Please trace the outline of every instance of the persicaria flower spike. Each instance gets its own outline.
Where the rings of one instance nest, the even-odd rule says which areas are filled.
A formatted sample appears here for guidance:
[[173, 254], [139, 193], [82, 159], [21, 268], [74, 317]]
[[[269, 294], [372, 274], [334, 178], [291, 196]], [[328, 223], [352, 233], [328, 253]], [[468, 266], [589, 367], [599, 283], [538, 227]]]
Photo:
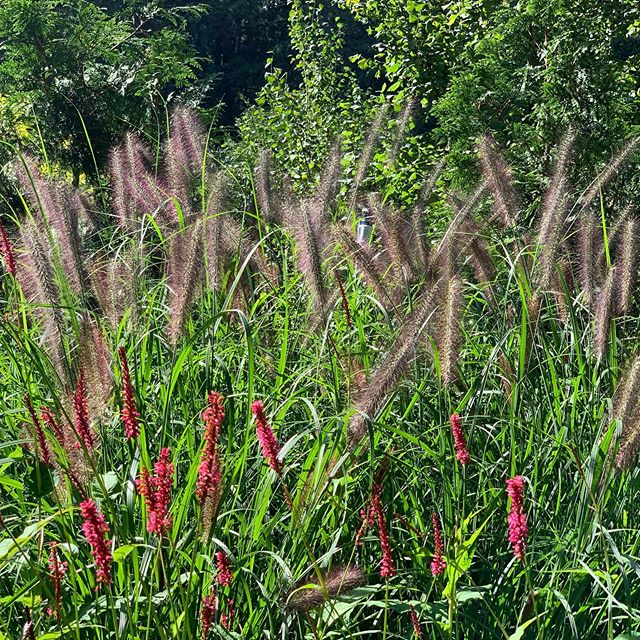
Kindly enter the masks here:
[[91, 498], [80, 503], [80, 507], [83, 520], [82, 530], [84, 535], [91, 547], [91, 553], [95, 562], [96, 568], [96, 579], [98, 583], [106, 584], [110, 584], [111, 580], [111, 575], [110, 571], [112, 556], [108, 537], [109, 527], [103, 515], [99, 510], [95, 502]]
[[382, 487], [381, 482], [374, 482], [369, 514], [367, 520], [375, 519], [378, 529], [379, 536], [382, 554], [380, 574], [382, 578], [392, 578], [396, 573], [392, 550], [381, 501]]
[[231, 629], [235, 617], [234, 600], [229, 599], [227, 603], [227, 607], [228, 613], [223, 613], [220, 618], [221, 625], [226, 629], [229, 630]]
[[65, 436], [64, 431], [58, 424], [52, 412], [47, 408], [41, 410], [40, 416], [43, 422], [51, 429], [60, 445], [64, 447], [66, 439]]
[[33, 407], [31, 400], [28, 395], [25, 398], [25, 402], [33, 424], [35, 436], [40, 458], [43, 464], [47, 466], [52, 466], [52, 457], [41, 422], [36, 412]]
[[2, 256], [7, 272], [14, 276], [16, 272], [16, 263], [13, 248], [5, 227], [0, 222], [0, 254]]
[[508, 495], [511, 501], [511, 506], [508, 518], [509, 540], [512, 546], [514, 555], [520, 560], [524, 560], [526, 541], [528, 534], [527, 517], [524, 511], [523, 500], [524, 484], [525, 480], [521, 475], [517, 475], [507, 481], [506, 485]]
[[[88, 450], [94, 450], [96, 442], [95, 435], [90, 424], [89, 414], [85, 388], [84, 375], [81, 369], [78, 374], [77, 384], [73, 398], [73, 402], [75, 421], [75, 428], [78, 436]], [[80, 446], [78, 442], [74, 443], [77, 449]]]
[[136, 406], [134, 392], [131, 382], [130, 373], [127, 360], [125, 348], [120, 345], [118, 352], [121, 365], [121, 371], [123, 390], [123, 407], [121, 413], [121, 418], [124, 425], [125, 436], [129, 439], [136, 439], [139, 435], [139, 427], [140, 415]]
[[434, 537], [434, 555], [431, 564], [431, 572], [433, 576], [440, 575], [443, 573], [446, 568], [446, 563], [443, 556], [443, 543], [438, 514], [434, 512], [432, 514], [432, 525]]
[[207, 637], [214, 620], [217, 606], [217, 598], [214, 590], [208, 595], [203, 597], [200, 614], [201, 629], [202, 635], [202, 640], [206, 640]]
[[170, 448], [163, 448], [157, 461], [154, 465], [154, 473], [152, 477], [144, 466], [141, 470], [141, 474], [136, 483], [139, 493], [144, 497], [147, 510], [147, 531], [156, 534], [161, 537], [171, 530], [172, 520], [169, 513], [171, 496], [171, 489], [173, 482], [174, 466], [170, 459]]
[[216, 552], [216, 560], [218, 572], [217, 577], [218, 584], [221, 586], [230, 586], [233, 576], [232, 571], [230, 567], [228, 558], [225, 552], [223, 550]]
[[468, 451], [465, 437], [462, 428], [460, 416], [455, 413], [451, 415], [450, 420], [456, 454], [456, 458], [462, 465], [466, 465], [470, 460], [470, 456]]
[[221, 482], [221, 470], [218, 446], [218, 437], [225, 415], [222, 395], [212, 390], [209, 395], [207, 408], [203, 412], [202, 416], [205, 423], [204, 440], [204, 445], [199, 466], [196, 493], [200, 503], [204, 504], [209, 496], [216, 496]]
[[410, 617], [415, 634], [417, 638], [421, 639], [423, 636], [418, 616], [413, 605], [410, 605], [409, 611], [410, 613]]
[[251, 405], [251, 409], [256, 419], [256, 427], [257, 435], [262, 451], [264, 457], [267, 461], [269, 466], [279, 475], [282, 473], [282, 463], [278, 458], [280, 450], [277, 440], [264, 414], [264, 406], [262, 402], [258, 400]]
[[52, 606], [47, 609], [48, 615], [54, 616], [59, 619], [60, 617], [62, 605], [62, 583], [66, 575], [68, 566], [67, 562], [60, 560], [57, 551], [57, 543], [53, 542], [50, 546], [50, 554], [48, 558], [48, 563], [49, 575], [51, 579], [53, 594], [53, 599]]

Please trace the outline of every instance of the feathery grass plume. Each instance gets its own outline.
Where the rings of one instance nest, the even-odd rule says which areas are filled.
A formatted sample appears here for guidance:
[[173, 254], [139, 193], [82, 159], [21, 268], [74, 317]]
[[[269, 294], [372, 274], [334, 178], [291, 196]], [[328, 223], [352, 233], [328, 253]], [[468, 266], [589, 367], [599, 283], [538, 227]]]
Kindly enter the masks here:
[[395, 306], [394, 298], [390, 292], [392, 288], [385, 280], [385, 274], [381, 272], [377, 264], [371, 247], [359, 244], [355, 239], [350, 229], [346, 229], [340, 225], [334, 232], [341, 247], [347, 258], [352, 261], [368, 287], [372, 289], [379, 301], [387, 308]]
[[401, 146], [403, 142], [412, 117], [416, 109], [417, 101], [416, 97], [411, 97], [403, 106], [396, 120], [391, 145], [387, 153], [387, 163], [390, 168], [395, 167], [396, 160]]
[[260, 218], [272, 224], [280, 222], [279, 217], [280, 208], [276, 201], [277, 195], [274, 190], [272, 176], [272, 170], [273, 158], [270, 150], [266, 149], [262, 149], [259, 154], [258, 161], [254, 171], [254, 179], [256, 199], [260, 216]]
[[228, 189], [229, 185], [225, 172], [219, 171], [210, 176], [208, 190], [208, 198], [203, 225], [204, 237], [204, 254], [206, 265], [207, 285], [211, 291], [220, 291], [224, 274], [225, 265], [223, 220], [229, 208]]
[[569, 182], [568, 169], [571, 161], [575, 139], [575, 131], [570, 127], [559, 144], [549, 183], [542, 197], [538, 239], [539, 245], [543, 247], [558, 236], [558, 228], [564, 224], [564, 215], [566, 211]]
[[329, 314], [328, 304], [330, 295], [324, 281], [322, 270], [322, 245], [319, 241], [314, 229], [315, 219], [318, 215], [307, 198], [299, 203], [290, 192], [284, 201], [283, 216], [284, 224], [291, 233], [294, 239], [297, 251], [297, 264], [306, 284], [309, 293], [311, 297], [313, 313], [319, 320], [320, 326], [324, 324]]
[[630, 467], [640, 447], [640, 353], [636, 353], [631, 362], [619, 381], [612, 400], [612, 412], [611, 419], [619, 419], [622, 424], [622, 433], [619, 446], [615, 460], [615, 465], [618, 470], [623, 470]]
[[377, 230], [386, 253], [391, 263], [400, 287], [409, 274], [417, 274], [419, 270], [418, 265], [414, 264], [411, 253], [407, 245], [402, 226], [402, 214], [383, 202], [378, 193], [370, 193], [367, 198], [367, 203], [373, 215]]
[[100, 326], [85, 313], [82, 319], [78, 343], [79, 359], [79, 367], [83, 370], [87, 384], [92, 391], [88, 399], [89, 411], [90, 415], [99, 416], [106, 410], [109, 398], [113, 389], [112, 358]]
[[609, 266], [607, 256], [612, 260], [611, 256], [619, 252], [620, 240], [627, 221], [633, 216], [635, 207], [632, 203], [624, 207], [611, 226], [606, 229], [607, 242], [605, 247], [604, 236], [604, 232], [602, 228], [602, 223], [598, 215], [596, 222], [598, 228], [596, 268], [601, 281]]
[[500, 221], [504, 227], [508, 227], [516, 220], [518, 212], [518, 201], [511, 172], [494, 139], [488, 134], [483, 134], [480, 140], [478, 148], [481, 166], [488, 188], [494, 200], [494, 211], [493, 218]]
[[445, 166], [445, 160], [441, 159], [431, 170], [424, 183], [418, 198], [411, 214], [411, 224], [415, 245], [414, 260], [424, 271], [428, 264], [431, 249], [427, 224], [427, 219], [425, 207], [428, 200], [432, 194]]
[[594, 344], [596, 357], [600, 360], [604, 355], [609, 343], [609, 337], [612, 315], [615, 290], [616, 276], [617, 269], [614, 265], [610, 270], [603, 284], [597, 299], [594, 321], [595, 329]]
[[570, 126], [562, 138], [557, 148], [556, 157], [553, 166], [549, 183], [542, 197], [541, 210], [541, 219], [553, 219], [553, 213], [551, 210], [556, 209], [563, 195], [562, 191], [569, 183], [569, 167], [572, 160], [576, 135], [574, 128]]
[[471, 241], [468, 248], [468, 254], [475, 277], [479, 285], [483, 288], [487, 300], [492, 306], [494, 303], [494, 297], [491, 285], [494, 281], [496, 276], [496, 267], [488, 244], [482, 234], [482, 229], [478, 226], [474, 227], [471, 223], [463, 228], [460, 233], [467, 233], [471, 235]]
[[466, 256], [476, 234], [477, 225], [473, 218], [473, 212], [480, 202], [486, 190], [486, 185], [483, 181], [460, 208], [455, 202], [450, 201], [455, 213], [440, 241], [431, 255], [431, 260], [427, 271], [428, 275], [437, 274], [447, 280], [451, 279], [457, 271], [459, 257]]
[[202, 272], [202, 244], [201, 221], [199, 220], [176, 233], [170, 238], [167, 259], [167, 274], [166, 279], [168, 290], [169, 319], [167, 327], [167, 333], [170, 343], [175, 346], [182, 333], [187, 322], [193, 304], [198, 293]]
[[89, 276], [93, 293], [99, 304], [101, 309], [112, 328], [116, 330], [127, 312], [131, 315], [132, 326], [135, 326], [135, 320], [137, 313], [137, 295], [139, 271], [139, 257], [132, 240], [115, 254], [110, 256], [98, 253], [89, 265]]
[[616, 313], [619, 315], [627, 315], [630, 309], [634, 285], [637, 279], [637, 261], [638, 253], [637, 249], [638, 235], [638, 220], [635, 218], [629, 218], [625, 223], [622, 232], [620, 240], [619, 252], [615, 264], [615, 273], [616, 281], [614, 285], [614, 289], [617, 295], [615, 301]]
[[339, 137], [333, 143], [323, 166], [316, 189], [307, 199], [310, 210], [310, 221], [313, 232], [320, 247], [322, 258], [330, 250], [332, 237], [329, 232], [331, 225], [330, 211], [335, 202], [339, 189], [339, 182], [341, 174], [342, 148], [341, 150], [342, 141]]
[[201, 121], [195, 110], [187, 106], [182, 105], [174, 109], [171, 118], [169, 137], [165, 145], [164, 156], [164, 169], [167, 185], [167, 191], [179, 201], [186, 219], [191, 220], [191, 198], [195, 181], [200, 175], [204, 160], [205, 138], [205, 132]]
[[456, 274], [447, 282], [444, 289], [444, 298], [440, 302], [438, 309], [437, 320], [434, 327], [434, 337], [439, 353], [441, 379], [444, 386], [449, 386], [456, 380], [456, 368], [459, 355], [460, 343], [460, 321], [462, 313], [462, 282]]
[[75, 190], [69, 185], [61, 181], [46, 180], [41, 174], [35, 159], [26, 155], [17, 167], [16, 176], [25, 197], [35, 218], [43, 224], [45, 229], [50, 229], [55, 246], [55, 251], [63, 271], [71, 288], [76, 294], [80, 292], [84, 283], [84, 275], [79, 226], [79, 218], [82, 212], [77, 209], [78, 199], [73, 196]]
[[565, 223], [568, 206], [568, 185], [565, 178], [561, 178], [555, 189], [554, 196], [547, 201], [541, 212], [540, 224], [537, 239], [537, 244], [540, 252], [537, 268], [537, 285], [540, 291], [548, 291], [553, 280], [559, 248], [562, 242], [566, 228]]
[[34, 221], [29, 220], [24, 222], [21, 231], [22, 238], [26, 251], [24, 268], [19, 269], [18, 279], [30, 302], [34, 305], [36, 313], [41, 323], [43, 339], [55, 369], [63, 381], [66, 377], [66, 356], [63, 339], [64, 331], [64, 321], [61, 309], [61, 301], [59, 288], [55, 276], [55, 272], [48, 247], [39, 227]]
[[[248, 258], [248, 265], [253, 273], [259, 274], [273, 286], [277, 286], [278, 276], [278, 268], [263, 253], [260, 247], [257, 247], [259, 240], [253, 229], [245, 229], [232, 215], [226, 214], [222, 219], [221, 242], [224, 258], [227, 264], [234, 261], [243, 262]], [[244, 278], [246, 289], [250, 291], [246, 276]]]
[[319, 584], [305, 579], [300, 580], [293, 589], [286, 597], [286, 606], [297, 611], [305, 612], [322, 605], [329, 600], [333, 600], [342, 594], [347, 593], [364, 584], [364, 575], [360, 568], [354, 565], [334, 567], [321, 577]]
[[[142, 216], [159, 208], [164, 198], [160, 181], [153, 175], [153, 155], [151, 151], [134, 132], [128, 132], [120, 144], [112, 148], [109, 155], [108, 168], [111, 181], [112, 205], [119, 226], [124, 230], [135, 231]], [[159, 211], [161, 216], [167, 213]]]
[[396, 338], [371, 376], [368, 384], [358, 395], [354, 404], [355, 413], [349, 422], [347, 435], [349, 447], [353, 449], [360, 443], [367, 433], [365, 415], [373, 420], [390, 393], [403, 378], [415, 356], [419, 341], [426, 327], [430, 324], [437, 309], [437, 303], [435, 292], [441, 290], [444, 283], [441, 278], [415, 302], [414, 309], [405, 319]]
[[612, 157], [608, 163], [596, 177], [590, 186], [578, 200], [578, 204], [581, 209], [589, 207], [608, 184], [617, 174], [625, 163], [630, 159], [637, 149], [640, 142], [640, 136], [632, 138], [623, 145]]
[[560, 319], [565, 321], [569, 320], [571, 303], [570, 298], [564, 289], [572, 290], [572, 280], [571, 265], [568, 259], [564, 258], [559, 260], [557, 268], [554, 272], [552, 283], [552, 293], [555, 300], [557, 310]]
[[597, 266], [596, 251], [596, 244], [598, 240], [602, 241], [602, 235], [598, 233], [599, 229], [598, 222], [595, 213], [591, 210], [584, 210], [578, 215], [579, 233], [578, 243], [579, 247], [578, 253], [580, 265], [579, 270], [579, 281], [587, 303], [589, 307], [593, 306], [596, 287], [599, 279], [599, 274], [600, 270]]
[[348, 199], [350, 209], [354, 211], [361, 185], [365, 177], [381, 136], [382, 130], [388, 119], [389, 104], [384, 102], [379, 108], [366, 136], [356, 167], [355, 176], [350, 189]]

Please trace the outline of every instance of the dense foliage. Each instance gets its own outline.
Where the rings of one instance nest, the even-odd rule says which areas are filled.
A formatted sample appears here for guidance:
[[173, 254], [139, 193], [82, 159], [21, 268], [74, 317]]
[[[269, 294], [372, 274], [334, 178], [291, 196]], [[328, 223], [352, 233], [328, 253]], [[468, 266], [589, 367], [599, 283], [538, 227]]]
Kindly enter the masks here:
[[640, 11], [634, 2], [456, 0], [446, 3], [412, 0], [193, 0], [6, 0], [0, 6], [0, 314], [0, 640], [181, 640], [223, 638], [461, 638], [629, 640], [640, 637], [640, 471], [640, 402], [638, 156], [638, 79]]

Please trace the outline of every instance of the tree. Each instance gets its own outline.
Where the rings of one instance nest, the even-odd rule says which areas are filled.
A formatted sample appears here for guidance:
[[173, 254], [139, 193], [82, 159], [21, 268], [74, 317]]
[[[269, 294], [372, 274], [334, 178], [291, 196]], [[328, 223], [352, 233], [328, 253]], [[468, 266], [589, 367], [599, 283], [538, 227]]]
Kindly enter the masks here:
[[165, 120], [163, 105], [174, 96], [174, 92], [195, 82], [198, 65], [195, 52], [185, 36], [186, 18], [201, 11], [195, 8], [165, 8], [160, 0], [149, 2], [130, 0], [110, 11], [87, 0], [5, 0], [0, 9], [0, 134], [3, 140], [22, 146], [40, 148], [49, 162], [71, 171], [76, 183], [82, 174], [95, 175], [93, 155], [100, 162], [116, 138], [129, 128], [141, 129], [150, 124], [160, 126]]

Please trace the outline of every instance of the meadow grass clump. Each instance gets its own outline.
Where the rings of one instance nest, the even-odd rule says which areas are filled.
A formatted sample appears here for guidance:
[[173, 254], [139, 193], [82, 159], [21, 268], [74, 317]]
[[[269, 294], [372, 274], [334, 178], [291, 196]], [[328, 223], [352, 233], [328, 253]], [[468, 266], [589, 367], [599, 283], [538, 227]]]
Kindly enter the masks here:
[[[206, 135], [194, 112], [182, 107], [172, 115], [166, 139], [155, 151], [130, 134], [113, 150], [108, 166], [109, 198], [95, 197], [39, 173], [37, 158], [22, 159], [17, 184], [23, 206], [1, 222], [2, 276], [0, 472], [0, 638], [158, 640], [202, 638], [625, 638], [640, 633], [638, 565], [638, 380], [637, 219], [625, 204], [609, 204], [605, 190], [632, 158], [635, 141], [628, 144], [583, 192], [571, 183], [573, 131], [563, 139], [531, 233], [522, 226], [522, 195], [497, 144], [486, 136], [479, 144], [480, 183], [469, 194], [448, 193], [449, 221], [433, 220], [430, 199], [444, 166], [436, 164], [416, 205], [405, 212], [381, 190], [371, 192], [366, 174], [387, 116], [380, 111], [352, 175], [345, 173], [340, 142], [335, 142], [313, 189], [299, 193], [263, 152], [245, 200], [228, 173], [213, 163]], [[370, 240], [355, 235], [363, 206], [374, 224]], [[400, 136], [412, 114], [409, 106], [395, 126]]]

